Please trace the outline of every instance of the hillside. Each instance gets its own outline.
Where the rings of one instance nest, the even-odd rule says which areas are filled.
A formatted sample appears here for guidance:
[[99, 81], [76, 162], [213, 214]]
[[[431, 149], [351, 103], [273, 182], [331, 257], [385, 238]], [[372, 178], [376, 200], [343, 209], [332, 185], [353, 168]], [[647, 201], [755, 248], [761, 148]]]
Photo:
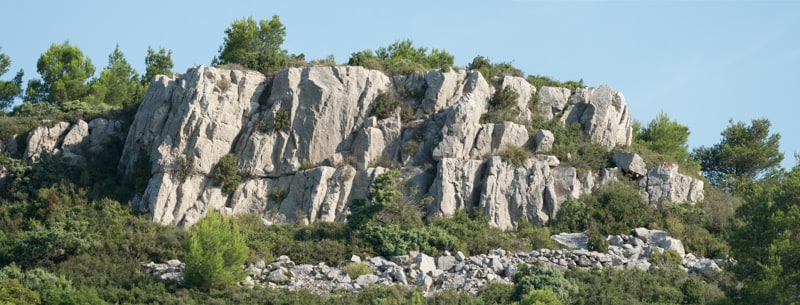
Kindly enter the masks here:
[[[800, 167], [781, 169], [780, 135], [771, 132], [767, 118], [733, 123], [721, 132], [720, 143], [688, 150], [689, 129], [662, 113], [646, 124], [632, 119], [625, 96], [608, 85], [588, 86], [581, 80], [561, 82], [539, 75], [527, 75], [509, 63], [494, 63], [479, 55], [465, 67], [456, 67], [447, 51], [414, 46], [410, 40], [353, 54], [345, 65], [330, 59], [309, 61], [280, 48], [285, 31], [276, 15], [271, 21], [235, 20], [211, 66], [195, 66], [182, 73], [172, 73], [171, 51], [148, 49], [146, 74], [137, 75], [117, 47], [98, 78], [89, 59], [68, 42], [52, 45], [41, 57], [40, 76], [22, 90], [21, 74], [0, 86], [0, 304], [715, 304], [792, 304], [798, 301], [798, 247]], [[9, 60], [1, 53], [2, 73]], [[8, 112], [17, 97], [24, 100]]]

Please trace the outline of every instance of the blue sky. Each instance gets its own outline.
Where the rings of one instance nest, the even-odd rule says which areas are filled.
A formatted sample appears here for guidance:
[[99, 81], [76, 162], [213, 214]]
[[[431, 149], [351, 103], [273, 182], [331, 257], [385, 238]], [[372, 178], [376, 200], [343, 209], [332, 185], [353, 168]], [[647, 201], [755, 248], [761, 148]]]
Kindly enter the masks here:
[[561, 80], [582, 79], [590, 86], [609, 85], [625, 95], [634, 118], [646, 123], [663, 110], [673, 119], [690, 128], [689, 147], [709, 146], [720, 141], [720, 134], [730, 119], [747, 122], [756, 118], [770, 118], [773, 132], [782, 134], [781, 147], [785, 155], [784, 168], [795, 164], [794, 152], [800, 152], [800, 138], [796, 135], [800, 100], [792, 92], [800, 83], [800, 1], [536, 1], [532, 0], [460, 1], [218, 1], [85, 1], [3, 0], [4, 17], [0, 19], [0, 47], [13, 61], [10, 71], [1, 78], [8, 81], [19, 68], [25, 69], [26, 78], [36, 77], [35, 64], [39, 56], [52, 44], [69, 40], [91, 58], [99, 70], [107, 64], [107, 57], [117, 44], [138, 71], [143, 72], [147, 46], [171, 48], [176, 71], [181, 72], [194, 65], [208, 65], [223, 41], [224, 31], [233, 20], [249, 16], [266, 20], [276, 13], [288, 30], [284, 48], [293, 53], [304, 53], [307, 59], [320, 59], [332, 54], [339, 63], [346, 62], [352, 52], [388, 45], [398, 39], [412, 38], [416, 45], [444, 49], [455, 55], [456, 66], [465, 66], [477, 55], [485, 55], [494, 62], [509, 61], [528, 74], [540, 74]]

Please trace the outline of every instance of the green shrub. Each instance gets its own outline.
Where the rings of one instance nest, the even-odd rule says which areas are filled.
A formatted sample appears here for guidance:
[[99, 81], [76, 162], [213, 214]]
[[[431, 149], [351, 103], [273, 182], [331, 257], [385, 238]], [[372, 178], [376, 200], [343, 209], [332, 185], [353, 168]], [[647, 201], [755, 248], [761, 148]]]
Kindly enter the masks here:
[[530, 156], [529, 152], [523, 148], [506, 142], [505, 150], [500, 152], [500, 156], [504, 161], [509, 163], [516, 167], [520, 167], [523, 166]]
[[496, 77], [507, 75], [522, 77], [524, 73], [519, 69], [515, 67], [510, 63], [504, 62], [492, 64], [488, 58], [478, 55], [473, 60], [466, 68], [469, 70], [476, 70], [480, 72], [486, 81], [491, 83]]
[[353, 53], [348, 61], [348, 65], [365, 67], [369, 69], [374, 69], [381, 70], [390, 75], [407, 74], [417, 71], [436, 69], [441, 69], [449, 71], [453, 64], [454, 56], [444, 50], [432, 49], [429, 53], [427, 48], [423, 47], [414, 47], [412, 40], [399, 40], [388, 46], [378, 48], [375, 52], [368, 50]]
[[229, 195], [233, 194], [237, 189], [242, 178], [238, 171], [238, 162], [234, 154], [225, 154], [219, 161], [212, 176], [216, 184], [222, 188], [222, 192]]
[[529, 83], [533, 85], [539, 90], [540, 90], [542, 86], [555, 87], [561, 87], [570, 89], [570, 91], [575, 92], [579, 88], [584, 88], [586, 87], [581, 78], [579, 81], [569, 81], [563, 82], [557, 81], [545, 76], [539, 75], [529, 75], [526, 79]]
[[299, 169], [301, 171], [303, 171], [315, 168], [320, 166], [320, 164], [309, 160], [306, 160], [302, 162]]
[[568, 300], [571, 294], [578, 291], [576, 286], [565, 278], [559, 270], [547, 268], [531, 268], [526, 264], [521, 264], [518, 271], [513, 277], [514, 287], [514, 291], [511, 298], [515, 300], [520, 300], [532, 291], [536, 290], [549, 289], [557, 296], [559, 300], [564, 301]]
[[418, 152], [419, 148], [419, 143], [415, 141], [412, 140], [412, 141], [405, 142], [407, 143], [403, 146], [403, 152], [407, 155], [412, 156], [416, 154]]
[[590, 223], [587, 224], [590, 230], [596, 229], [598, 234], [603, 236], [615, 234], [627, 234], [631, 229], [639, 227], [646, 227], [653, 223], [657, 222], [657, 214], [642, 197], [639, 193], [638, 188], [627, 183], [621, 182], [615, 182], [602, 187], [594, 193], [583, 195], [580, 200], [587, 205], [589, 219]]
[[224, 78], [220, 78], [216, 83], [217, 87], [219, 88], [221, 92], [225, 92], [229, 90], [227, 89], [230, 89], [231, 84], [230, 80]]
[[290, 130], [291, 124], [288, 111], [282, 108], [276, 111], [274, 119], [274, 130], [279, 131], [283, 131], [287, 132]]
[[209, 210], [205, 218], [190, 228], [187, 239], [184, 243], [185, 255], [185, 265], [184, 272], [185, 284], [190, 287], [194, 287], [204, 291], [211, 289], [224, 289], [233, 285], [244, 278], [245, 274], [242, 265], [248, 256], [249, 250], [246, 245], [244, 236], [240, 231], [236, 222], [223, 217], [213, 210]]
[[556, 217], [552, 225], [555, 228], [556, 232], [584, 232], [587, 228], [586, 219], [588, 215], [587, 206], [578, 200], [569, 197], [561, 206], [556, 215]]
[[392, 94], [388, 92], [380, 92], [375, 99], [375, 103], [373, 107], [372, 114], [379, 119], [384, 119], [389, 118], [392, 114], [397, 108], [401, 107], [401, 101], [397, 97]]
[[275, 186], [276, 187], [273, 187], [270, 194], [270, 198], [275, 201], [275, 202], [280, 203], [288, 196], [287, 192], [283, 189], [279, 187]]
[[351, 262], [346, 265], [342, 268], [349, 276], [351, 279], [355, 279], [362, 275], [372, 274], [372, 272], [367, 265], [366, 265], [362, 263], [357, 263]]
[[189, 177], [193, 174], [194, 170], [195, 162], [194, 156], [190, 156], [187, 158], [179, 157], [178, 162], [178, 166], [176, 176], [179, 180], [179, 181], [183, 182]]
[[504, 87], [504, 88], [496, 90], [493, 96], [489, 101], [490, 109], [489, 111], [481, 116], [481, 123], [500, 123], [506, 121], [518, 123], [519, 119], [520, 110], [517, 104], [517, 99], [519, 98], [519, 94], [510, 87]]

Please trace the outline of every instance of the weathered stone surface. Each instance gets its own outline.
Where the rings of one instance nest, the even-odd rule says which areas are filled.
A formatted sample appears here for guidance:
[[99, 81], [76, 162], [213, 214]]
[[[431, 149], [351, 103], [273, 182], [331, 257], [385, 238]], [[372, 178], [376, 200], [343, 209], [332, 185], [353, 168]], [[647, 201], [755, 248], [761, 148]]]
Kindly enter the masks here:
[[624, 151], [622, 150], [618, 150], [613, 154], [612, 159], [614, 163], [618, 167], [625, 173], [630, 175], [634, 178], [638, 178], [643, 176], [647, 174], [647, 169], [645, 164], [642, 158], [638, 154]]
[[[480, 124], [480, 116], [488, 110], [488, 101], [495, 90], [477, 71], [432, 71], [389, 77], [380, 72], [357, 67], [314, 67], [290, 68], [268, 78], [257, 72], [198, 67], [178, 77], [158, 77], [152, 83], [126, 138], [120, 165], [121, 174], [130, 173], [138, 160], [149, 160], [148, 169], [151, 177], [144, 192], [132, 202], [134, 207], [147, 212], [154, 221], [164, 224], [191, 225], [203, 217], [210, 208], [227, 214], [258, 213], [266, 223], [302, 221], [344, 221], [348, 213], [347, 202], [354, 198], [364, 198], [374, 177], [384, 171], [367, 167], [376, 164], [407, 164], [404, 174], [407, 182], [419, 190], [415, 201], [427, 194], [434, 198], [428, 207], [428, 216], [448, 216], [462, 208], [488, 216], [491, 224], [506, 229], [513, 228], [522, 216], [539, 225], [551, 220], [563, 201], [592, 190], [596, 184], [594, 173], [578, 174], [563, 167], [555, 156], [535, 155], [518, 168], [492, 156], [505, 149], [506, 143], [528, 148], [530, 139], [526, 126], [514, 123]], [[622, 94], [605, 87], [581, 90], [572, 96], [573, 107], [565, 111], [569, 89], [543, 88], [539, 105], [551, 116], [565, 112], [564, 123], [581, 122], [592, 140], [605, 145], [624, 144], [619, 136], [620, 130], [631, 127]], [[210, 177], [220, 157], [229, 153], [236, 155], [242, 184], [231, 194], [224, 194]], [[376, 98], [384, 92], [413, 108], [413, 120], [402, 122], [398, 110], [384, 120], [373, 116]], [[529, 117], [527, 106], [536, 89], [522, 78], [506, 76], [497, 86], [514, 88], [520, 95], [521, 122]], [[112, 123], [89, 122], [88, 139], [95, 136], [93, 129], [108, 130]], [[542, 137], [537, 143], [541, 151], [554, 140], [541, 130]], [[84, 140], [75, 146], [85, 150], [97, 148]]]
[[489, 217], [489, 223], [502, 229], [513, 229], [521, 217], [526, 217], [532, 224], [544, 224], [555, 215], [556, 208], [555, 203], [555, 193], [549, 165], [538, 162], [533, 159], [528, 159], [519, 167], [502, 161], [500, 157], [492, 157], [486, 162], [485, 177], [481, 191], [481, 199], [479, 205], [480, 210]]
[[27, 160], [33, 162], [37, 161], [39, 158], [41, 153], [45, 153], [51, 156], [60, 155], [61, 151], [59, 143], [67, 131], [69, 130], [70, 124], [66, 122], [59, 122], [48, 128], [44, 121], [42, 125], [33, 129], [28, 136], [26, 149], [23, 156]]
[[650, 169], [645, 176], [638, 180], [639, 185], [642, 189], [646, 200], [652, 205], [656, 204], [660, 200], [666, 200], [670, 202], [699, 202], [704, 198], [703, 189], [704, 185], [703, 181], [678, 173], [678, 164], [661, 164]]
[[436, 266], [434, 258], [427, 255], [422, 252], [415, 257], [413, 262], [417, 265], [420, 272], [426, 274], [436, 269]]
[[566, 108], [570, 98], [571, 94], [570, 90], [566, 88], [542, 86], [539, 91], [538, 113], [546, 119], [551, 119], [562, 114]]
[[565, 248], [572, 249], [588, 249], [588, 236], [584, 233], [561, 233], [556, 235], [552, 235], [551, 238], [555, 241], [561, 246]]
[[637, 228], [632, 231], [632, 236], [642, 240], [646, 243], [661, 248], [665, 250], [673, 250], [677, 252], [682, 258], [686, 253], [681, 241], [670, 237], [668, 233], [663, 231], [657, 230], [649, 230], [645, 228]]
[[543, 130], [538, 130], [534, 137], [534, 143], [535, 151], [541, 153], [545, 152], [549, 152], [552, 148], [555, 138], [551, 131], [541, 129]]
[[478, 204], [481, 195], [479, 186], [479, 182], [483, 180], [484, 161], [480, 160], [460, 160], [452, 158], [443, 158], [438, 164], [436, 177], [430, 188], [429, 193], [434, 199], [432, 203], [428, 208], [428, 216], [433, 217], [452, 216], [458, 210], [470, 210]]
[[522, 125], [509, 122], [502, 123], [481, 125], [481, 127], [477, 134], [475, 142], [470, 154], [471, 158], [481, 158], [488, 155], [495, 155], [499, 152], [506, 149], [506, 145], [512, 145], [520, 147], [524, 147], [530, 138], [526, 127]]
[[624, 96], [619, 92], [612, 89], [608, 86], [603, 85], [598, 88], [580, 88], [569, 98], [573, 104], [566, 110], [562, 120], [566, 125], [580, 123], [583, 127], [584, 134], [588, 136], [592, 142], [604, 145], [610, 150], [617, 145], [630, 145], [632, 140], [631, 120]]

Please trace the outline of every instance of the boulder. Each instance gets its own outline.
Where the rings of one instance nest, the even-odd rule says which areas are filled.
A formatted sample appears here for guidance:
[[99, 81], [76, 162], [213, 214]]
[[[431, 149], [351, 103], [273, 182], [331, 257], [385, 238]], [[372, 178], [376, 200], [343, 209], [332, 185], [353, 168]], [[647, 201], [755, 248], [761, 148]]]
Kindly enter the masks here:
[[423, 253], [420, 253], [415, 257], [413, 262], [417, 265], [419, 270], [422, 274], [426, 274], [436, 269], [436, 264], [434, 258], [427, 255]]
[[534, 137], [534, 143], [535, 151], [539, 153], [548, 152], [552, 149], [552, 146], [555, 140], [554, 136], [551, 131], [542, 129], [537, 132]]
[[559, 233], [561, 234], [552, 235], [550, 238], [558, 243], [562, 248], [571, 249], [588, 249], [588, 235], [584, 233]]
[[538, 92], [539, 96], [538, 113], [548, 120], [561, 115], [567, 107], [571, 94], [570, 90], [566, 88], [542, 86]]
[[638, 154], [624, 151], [622, 150], [617, 150], [612, 157], [612, 161], [625, 173], [632, 176], [634, 180], [647, 174], [647, 169], [645, 164], [642, 158]]
[[608, 86], [603, 85], [598, 88], [579, 88], [570, 98], [572, 104], [565, 112], [562, 121], [566, 126], [575, 123], [580, 123], [583, 128], [584, 134], [588, 136], [592, 142], [606, 146], [610, 150], [618, 145], [626, 146], [631, 144], [632, 136], [631, 120], [624, 96], [619, 92], [612, 89]]
[[61, 150], [58, 144], [62, 139], [71, 126], [68, 122], [61, 122], [55, 123], [51, 128], [46, 125], [50, 122], [42, 122], [42, 125], [33, 129], [29, 134], [25, 151], [23, 155], [24, 159], [30, 162], [35, 162], [39, 160], [40, 154], [45, 153], [51, 156], [61, 155]]

